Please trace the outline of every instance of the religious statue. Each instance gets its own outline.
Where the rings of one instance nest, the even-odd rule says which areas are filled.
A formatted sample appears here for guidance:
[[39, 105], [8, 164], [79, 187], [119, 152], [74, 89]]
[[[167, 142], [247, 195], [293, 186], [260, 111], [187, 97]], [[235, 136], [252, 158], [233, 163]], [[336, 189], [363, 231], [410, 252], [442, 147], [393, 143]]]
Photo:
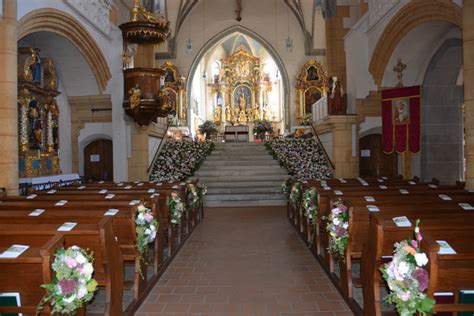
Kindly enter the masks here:
[[265, 120], [269, 120], [270, 115], [269, 112], [268, 108], [266, 105], [263, 109], [263, 117]]
[[239, 123], [243, 123], [247, 122], [247, 118], [244, 110], [241, 110], [239, 116], [239, 120], [238, 118]]
[[330, 113], [333, 114], [345, 114], [345, 109], [343, 97], [343, 91], [340, 82], [337, 77], [332, 77], [331, 79], [332, 83], [331, 90], [329, 97]]
[[242, 112], [245, 108], [245, 99], [243, 95], [241, 93], [239, 100], [239, 105]]
[[141, 97], [141, 91], [138, 86], [137, 84], [135, 87], [131, 88], [128, 92], [130, 96], [129, 99], [130, 107], [132, 110], [137, 106], [139, 105]]
[[32, 149], [41, 149], [42, 143], [42, 128], [41, 123], [40, 121], [36, 121], [34, 128], [31, 133]]
[[260, 118], [260, 109], [258, 105], [256, 105], [256, 107], [254, 109], [253, 113], [254, 121], [259, 120]]
[[221, 122], [222, 108], [221, 106], [217, 106], [214, 112], [214, 122], [217, 122], [215, 123]]
[[225, 110], [225, 120], [228, 121], [232, 121], [232, 113], [229, 105], [226, 105]]
[[251, 108], [247, 108], [246, 111], [247, 121], [250, 122], [252, 118], [253, 114], [253, 112]]
[[145, 7], [141, 4], [141, 0], [133, 0], [133, 2], [132, 6], [130, 10], [130, 20], [133, 22], [140, 21], [140, 17], [141, 18], [146, 21], [153, 23], [165, 24], [167, 23], [166, 19], [162, 16], [160, 14], [157, 18], [154, 13], [147, 11]]

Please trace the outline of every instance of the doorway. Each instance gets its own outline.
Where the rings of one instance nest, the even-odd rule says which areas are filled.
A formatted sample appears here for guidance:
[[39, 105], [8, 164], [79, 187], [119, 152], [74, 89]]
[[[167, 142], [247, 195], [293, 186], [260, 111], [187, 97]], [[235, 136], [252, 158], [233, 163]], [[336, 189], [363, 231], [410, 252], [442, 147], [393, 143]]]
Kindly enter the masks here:
[[113, 144], [111, 140], [105, 139], [98, 139], [88, 144], [84, 149], [84, 176], [88, 179], [95, 181], [113, 181]]
[[397, 160], [397, 154], [395, 153], [387, 154], [383, 152], [382, 145], [382, 134], [371, 134], [361, 138], [359, 141], [360, 154], [359, 165], [359, 172], [361, 177], [378, 177], [383, 176], [392, 177], [396, 176], [398, 171]]

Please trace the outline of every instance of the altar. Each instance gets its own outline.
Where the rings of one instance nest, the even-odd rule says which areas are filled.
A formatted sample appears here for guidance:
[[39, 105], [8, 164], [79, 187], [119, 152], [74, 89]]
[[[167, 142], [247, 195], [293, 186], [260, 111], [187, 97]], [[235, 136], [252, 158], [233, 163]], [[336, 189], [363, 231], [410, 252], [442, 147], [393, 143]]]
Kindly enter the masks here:
[[249, 130], [249, 126], [247, 125], [240, 125], [236, 126], [226, 126], [224, 132], [224, 141], [227, 142], [248, 142], [250, 141]]

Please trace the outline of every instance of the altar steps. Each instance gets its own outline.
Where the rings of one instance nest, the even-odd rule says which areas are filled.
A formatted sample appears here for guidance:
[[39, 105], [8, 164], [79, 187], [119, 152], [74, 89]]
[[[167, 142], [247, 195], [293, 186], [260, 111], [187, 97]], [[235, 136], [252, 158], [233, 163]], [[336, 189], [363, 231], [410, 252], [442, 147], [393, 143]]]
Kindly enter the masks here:
[[199, 170], [194, 174], [201, 182], [207, 184], [208, 188], [208, 193], [205, 199], [205, 205], [209, 207], [229, 207], [252, 206], [279, 206], [286, 205], [286, 200], [281, 191], [281, 185], [288, 176], [286, 170], [282, 169], [279, 165], [266, 150], [262, 143], [218, 143], [215, 147], [212, 153], [201, 166]]

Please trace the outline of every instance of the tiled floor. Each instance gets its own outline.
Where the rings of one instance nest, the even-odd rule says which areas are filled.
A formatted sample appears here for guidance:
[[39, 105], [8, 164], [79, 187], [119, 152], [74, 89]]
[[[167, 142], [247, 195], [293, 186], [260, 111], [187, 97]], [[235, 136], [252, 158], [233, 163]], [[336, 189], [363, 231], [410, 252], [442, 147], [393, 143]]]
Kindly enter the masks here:
[[286, 209], [280, 207], [262, 208], [238, 208], [206, 209], [205, 218], [187, 242], [141, 307], [136, 315], [140, 316], [153, 315], [282, 315], [352, 315], [348, 308], [315, 259], [286, 218]]

